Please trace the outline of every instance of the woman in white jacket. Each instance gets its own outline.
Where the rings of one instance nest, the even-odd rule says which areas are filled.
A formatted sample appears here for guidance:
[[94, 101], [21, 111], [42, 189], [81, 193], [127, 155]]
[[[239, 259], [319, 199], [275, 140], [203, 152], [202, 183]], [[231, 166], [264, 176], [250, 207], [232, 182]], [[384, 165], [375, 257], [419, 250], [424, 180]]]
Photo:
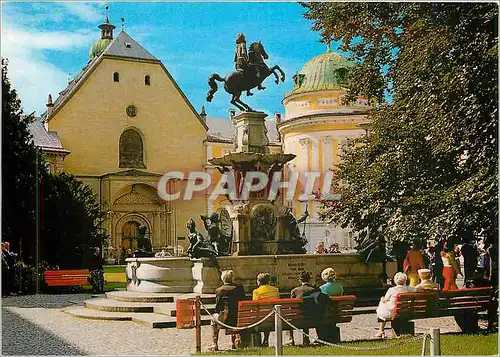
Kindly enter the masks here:
[[381, 299], [376, 311], [377, 317], [381, 320], [379, 332], [375, 336], [385, 338], [385, 333], [384, 331], [387, 320], [391, 320], [395, 307], [396, 298], [399, 293], [402, 293], [415, 291], [415, 289], [405, 284], [408, 278], [407, 275], [401, 272], [395, 273], [394, 280], [396, 286], [389, 288], [385, 295]]

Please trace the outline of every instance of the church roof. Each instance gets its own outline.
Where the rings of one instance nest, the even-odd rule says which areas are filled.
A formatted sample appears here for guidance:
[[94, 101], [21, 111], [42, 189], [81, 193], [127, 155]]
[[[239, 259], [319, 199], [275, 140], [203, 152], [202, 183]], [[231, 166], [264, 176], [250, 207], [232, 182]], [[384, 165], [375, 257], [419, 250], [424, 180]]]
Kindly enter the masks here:
[[36, 146], [41, 148], [43, 151], [58, 152], [65, 153], [69, 153], [69, 151], [63, 148], [62, 144], [56, 132], [47, 131], [44, 126], [43, 121], [36, 120], [28, 124], [28, 128], [33, 138], [33, 141]]
[[188, 105], [193, 111], [204, 128], [207, 129], [206, 125], [201, 119], [189, 100], [185, 95], [182, 90], [160, 60], [155, 57], [137, 42], [129, 36], [123, 29], [118, 36], [112, 41], [102, 53], [91, 59], [78, 75], [74, 79], [69, 82], [67, 87], [63, 91], [59, 92], [59, 95], [54, 102], [54, 107], [50, 116], [45, 112], [42, 116], [49, 120], [51, 116], [55, 114], [77, 90], [85, 81], [99, 64], [103, 58], [123, 58], [147, 61], [160, 64], [176, 88], [180, 93]]
[[158, 61], [160, 61], [150, 53], [143, 47], [137, 42], [129, 36], [126, 32], [122, 30], [119, 34], [106, 48], [103, 53], [104, 56], [125, 57], [125, 58], [140, 59]]

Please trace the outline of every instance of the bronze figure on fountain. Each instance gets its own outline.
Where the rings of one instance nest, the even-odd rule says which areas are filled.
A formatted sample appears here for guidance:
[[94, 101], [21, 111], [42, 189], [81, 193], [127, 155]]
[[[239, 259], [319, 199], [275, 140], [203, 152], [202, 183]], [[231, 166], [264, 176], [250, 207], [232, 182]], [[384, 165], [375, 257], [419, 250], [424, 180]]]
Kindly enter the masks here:
[[237, 35], [236, 44], [235, 58], [234, 58], [236, 70], [223, 78], [215, 73], [210, 76], [208, 82], [210, 89], [207, 94], [206, 101], [211, 102], [215, 93], [217, 92], [218, 88], [216, 81], [223, 82], [225, 90], [232, 95], [231, 103], [239, 109], [243, 111], [254, 111], [249, 106], [240, 99], [241, 93], [245, 91], [248, 97], [254, 95], [250, 90], [254, 88], [261, 90], [266, 89], [262, 85], [263, 81], [273, 73], [277, 85], [280, 81], [285, 82], [285, 74], [280, 67], [276, 65], [270, 68], [267, 65], [264, 60], [269, 58], [261, 42], [253, 42], [249, 47], [247, 52], [246, 41], [245, 35], [241, 33]]

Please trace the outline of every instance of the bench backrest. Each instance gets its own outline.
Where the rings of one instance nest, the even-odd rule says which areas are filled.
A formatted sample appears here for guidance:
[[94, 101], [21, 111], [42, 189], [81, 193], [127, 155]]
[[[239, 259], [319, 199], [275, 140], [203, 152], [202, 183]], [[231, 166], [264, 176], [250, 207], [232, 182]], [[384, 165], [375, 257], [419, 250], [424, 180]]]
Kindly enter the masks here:
[[421, 292], [401, 293], [397, 295], [396, 302], [396, 306], [393, 317], [408, 319], [415, 319], [428, 317], [451, 316], [459, 315], [469, 311], [474, 312], [487, 310], [493, 296], [493, 288], [488, 287], [484, 288], [477, 288], [463, 289], [448, 291]]
[[[304, 304], [304, 300], [300, 298], [272, 299], [268, 300], [244, 301], [240, 301], [238, 307], [238, 327], [242, 327], [250, 325], [260, 320], [268, 314], [273, 309], [275, 305], [281, 305], [281, 315], [295, 326], [299, 328], [316, 327], [322, 324], [334, 325], [335, 323], [348, 322], [352, 320], [353, 309], [356, 298], [353, 294], [344, 296], [331, 296], [326, 306], [326, 310], [319, 316], [312, 311], [310, 305]], [[260, 325], [253, 329], [253, 331], [267, 331], [274, 330], [274, 318], [270, 317]], [[289, 325], [283, 322], [282, 326], [284, 330], [292, 328]]]
[[44, 273], [45, 281], [48, 286], [74, 286], [85, 285], [88, 283], [89, 271], [88, 269], [84, 269], [80, 270], [49, 270]]

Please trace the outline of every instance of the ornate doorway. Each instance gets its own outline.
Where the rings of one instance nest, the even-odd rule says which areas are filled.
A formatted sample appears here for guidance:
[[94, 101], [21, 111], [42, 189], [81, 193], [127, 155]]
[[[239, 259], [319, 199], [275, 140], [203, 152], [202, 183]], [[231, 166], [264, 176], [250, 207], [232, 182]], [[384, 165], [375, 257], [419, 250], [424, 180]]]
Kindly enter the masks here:
[[138, 248], [139, 228], [142, 226], [138, 222], [134, 221], [128, 221], [123, 225], [122, 230], [122, 245], [126, 250], [131, 249], [132, 252]]

